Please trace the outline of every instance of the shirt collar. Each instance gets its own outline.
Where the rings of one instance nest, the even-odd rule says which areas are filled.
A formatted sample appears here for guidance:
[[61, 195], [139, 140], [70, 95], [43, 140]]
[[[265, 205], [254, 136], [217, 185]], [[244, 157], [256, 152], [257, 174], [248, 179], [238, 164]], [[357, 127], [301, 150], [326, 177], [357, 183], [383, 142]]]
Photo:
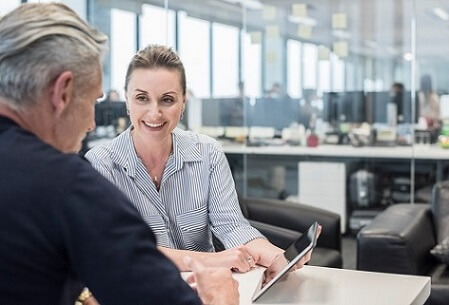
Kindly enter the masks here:
[[[185, 131], [177, 128], [172, 132], [173, 144], [173, 157], [176, 169], [182, 168], [184, 162], [198, 162], [202, 161], [200, 150], [198, 146], [199, 141], [198, 140], [194, 133]], [[138, 157], [134, 147], [131, 135], [131, 127], [130, 127], [111, 142], [112, 158], [115, 163], [124, 168], [129, 176], [134, 177], [136, 173], [138, 164], [141, 162]]]

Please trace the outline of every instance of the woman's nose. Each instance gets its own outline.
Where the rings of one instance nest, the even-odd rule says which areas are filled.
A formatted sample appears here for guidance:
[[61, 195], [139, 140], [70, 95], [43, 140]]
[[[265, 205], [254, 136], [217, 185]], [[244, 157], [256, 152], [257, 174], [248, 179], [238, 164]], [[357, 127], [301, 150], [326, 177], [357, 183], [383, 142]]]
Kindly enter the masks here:
[[150, 117], [155, 118], [161, 117], [162, 115], [161, 109], [159, 107], [157, 103], [154, 103], [150, 104], [148, 109], [147, 112], [150, 116]]

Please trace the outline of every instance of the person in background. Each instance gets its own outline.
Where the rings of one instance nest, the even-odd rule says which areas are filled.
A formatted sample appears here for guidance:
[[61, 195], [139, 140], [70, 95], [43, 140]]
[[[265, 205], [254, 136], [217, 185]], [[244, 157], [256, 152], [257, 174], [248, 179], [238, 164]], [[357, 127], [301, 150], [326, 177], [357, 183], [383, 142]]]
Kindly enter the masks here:
[[437, 94], [433, 91], [432, 84], [432, 80], [430, 75], [426, 74], [421, 77], [420, 86], [420, 90], [418, 94], [419, 100], [419, 116], [425, 118], [429, 130], [434, 130], [439, 128], [440, 124], [440, 109], [439, 98]]
[[396, 123], [403, 123], [405, 118], [404, 117], [404, 107], [403, 102], [404, 100], [405, 88], [403, 84], [399, 82], [394, 82], [391, 87], [390, 90], [390, 94], [391, 100], [389, 101], [395, 105], [396, 105], [397, 121]]
[[[257, 264], [267, 267], [283, 250], [273, 245], [242, 216], [231, 172], [222, 148], [214, 139], [191, 131], [183, 131], [176, 127], [185, 108], [186, 94], [186, 79], [184, 67], [178, 55], [168, 47], [151, 45], [138, 52], [133, 58], [127, 69], [125, 84], [126, 101], [131, 121], [131, 127], [109, 143], [95, 147], [87, 153], [86, 157], [97, 170], [120, 188], [137, 208], [145, 221], [153, 230], [157, 236], [158, 248], [164, 253], [182, 270], [190, 270], [183, 262], [183, 257], [187, 255], [202, 261], [205, 266], [218, 266], [245, 272]], [[214, 253], [213, 235], [219, 240], [226, 250]], [[299, 268], [310, 259], [310, 254], [298, 264]]]
[[0, 304], [28, 305], [55, 304], [73, 305], [79, 294], [78, 303], [87, 304], [93, 299], [87, 291], [80, 295], [81, 288], [87, 284], [100, 303], [109, 305], [140, 304], [239, 304], [238, 286], [228, 269], [206, 268], [196, 260], [186, 259], [185, 263], [193, 270], [198, 294], [182, 279], [176, 266], [157, 249], [155, 235], [143, 221], [136, 209], [118, 189], [76, 154], [86, 133], [94, 127], [94, 103], [102, 94], [102, 76], [100, 60], [107, 42], [105, 35], [93, 29], [65, 5], [58, 3], [31, 3], [22, 5], [0, 19], [0, 210]]
[[122, 101], [120, 97], [120, 95], [118, 91], [114, 89], [110, 89], [112, 90], [109, 90], [106, 96], [105, 102], [106, 101]]

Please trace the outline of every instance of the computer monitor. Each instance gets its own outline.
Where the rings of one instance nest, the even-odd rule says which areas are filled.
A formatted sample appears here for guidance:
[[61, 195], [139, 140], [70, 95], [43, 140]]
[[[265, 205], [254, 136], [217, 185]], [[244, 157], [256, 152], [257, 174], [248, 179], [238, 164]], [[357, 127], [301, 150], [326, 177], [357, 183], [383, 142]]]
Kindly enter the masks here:
[[111, 125], [116, 126], [119, 118], [127, 118], [126, 103], [121, 101], [106, 101], [95, 104], [95, 121], [97, 126], [106, 126]]
[[[411, 92], [407, 91], [399, 92], [394, 95], [392, 95], [390, 91], [383, 91], [379, 92], [371, 92], [367, 93], [367, 105], [369, 114], [368, 116], [370, 119], [370, 123], [387, 123], [388, 113], [387, 114], [388, 103], [394, 103], [396, 106], [397, 119], [396, 123], [400, 124], [405, 123], [412, 123], [412, 113]], [[415, 105], [415, 118], [414, 123], [418, 122], [419, 106], [418, 100], [418, 96], [416, 94]]]
[[244, 102], [243, 98], [236, 97], [234, 98], [210, 98], [202, 99], [202, 126], [244, 126]]
[[389, 91], [381, 91], [377, 92], [367, 92], [366, 97], [367, 117], [369, 123], [387, 123], [387, 105], [391, 100], [391, 96]]
[[253, 111], [251, 112], [251, 116], [248, 120], [249, 126], [272, 127], [279, 131], [290, 126], [291, 123], [298, 122], [299, 114], [299, 100], [286, 97], [282, 98], [271, 98], [265, 97], [256, 99]]
[[345, 122], [356, 123], [361, 123], [367, 121], [366, 108], [366, 104], [365, 93], [362, 91], [349, 91], [351, 92], [346, 92], [342, 94], [340, 112], [340, 118], [345, 118]]
[[333, 125], [344, 122], [355, 123], [359, 123], [367, 121], [366, 102], [365, 93], [362, 91], [350, 91], [346, 92], [323, 92], [323, 119]]
[[338, 101], [341, 97], [341, 93], [333, 92], [324, 92], [323, 95], [323, 120], [330, 123], [332, 125], [334, 125], [338, 123], [339, 119], [339, 111], [338, 109], [339, 101]]

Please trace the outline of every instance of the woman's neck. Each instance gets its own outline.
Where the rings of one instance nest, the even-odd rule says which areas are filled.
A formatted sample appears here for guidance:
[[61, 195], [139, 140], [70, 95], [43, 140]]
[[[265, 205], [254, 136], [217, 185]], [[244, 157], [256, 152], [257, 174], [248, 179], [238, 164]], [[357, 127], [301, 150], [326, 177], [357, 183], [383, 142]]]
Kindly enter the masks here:
[[171, 137], [160, 141], [149, 139], [142, 138], [132, 132], [131, 134], [136, 152], [141, 159], [145, 163], [150, 163], [152, 164], [166, 161], [172, 150], [173, 145]]

